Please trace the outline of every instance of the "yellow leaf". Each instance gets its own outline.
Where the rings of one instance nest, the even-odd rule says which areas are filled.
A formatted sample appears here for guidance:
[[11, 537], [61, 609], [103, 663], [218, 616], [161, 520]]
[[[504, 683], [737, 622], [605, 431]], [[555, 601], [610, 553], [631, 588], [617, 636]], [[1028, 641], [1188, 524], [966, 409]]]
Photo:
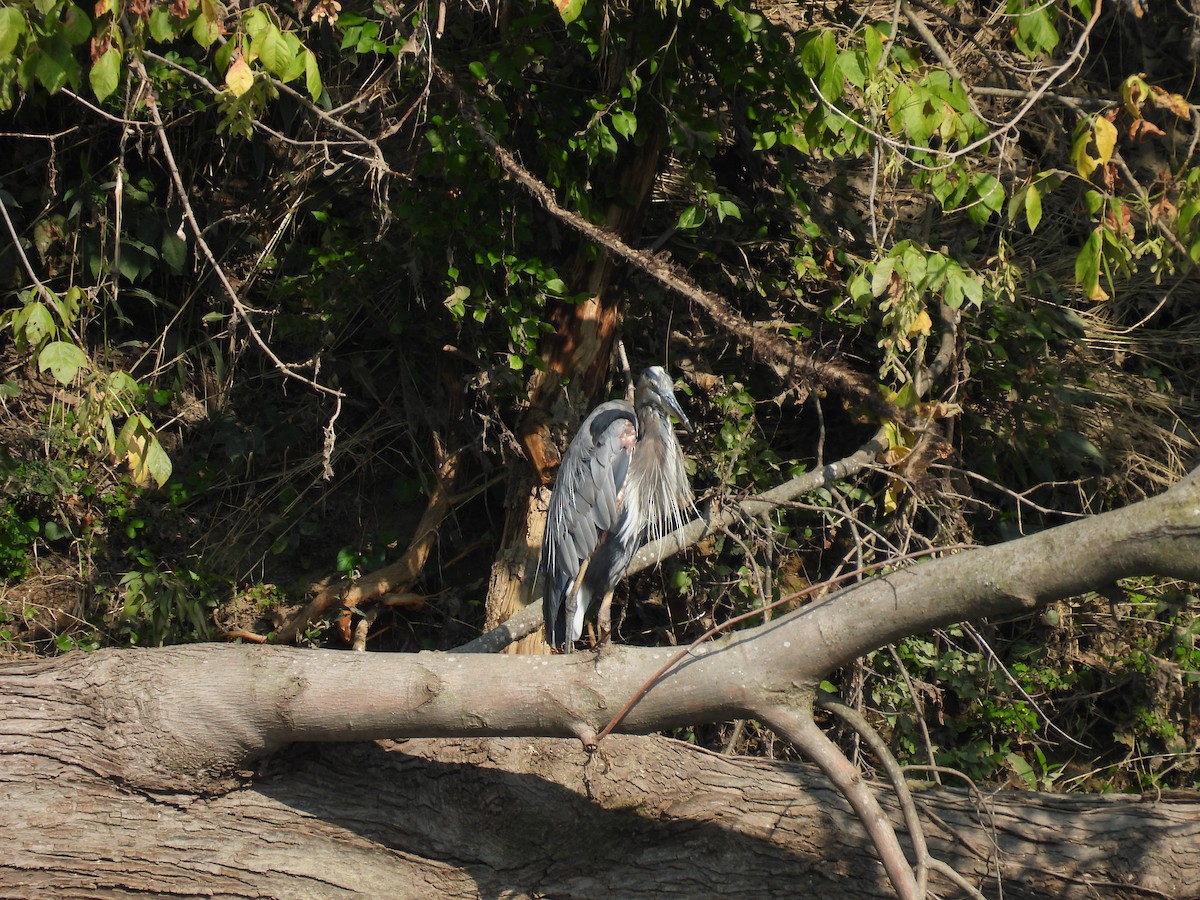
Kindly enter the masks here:
[[1088, 298], [1089, 300], [1097, 303], [1107, 301], [1109, 296], [1100, 285], [1098, 280], [1092, 287], [1089, 293]]
[[901, 479], [892, 479], [887, 488], [884, 497], [884, 511], [889, 514], [894, 512], [898, 509], [900, 499], [906, 491], [906, 485]]
[[225, 79], [226, 85], [235, 97], [242, 97], [254, 84], [254, 73], [242, 58], [238, 57], [230, 66]]
[[1138, 75], [1130, 75], [1122, 84], [1120, 90], [1124, 104], [1130, 115], [1136, 119], [1140, 119], [1142, 115], [1141, 110], [1142, 103], [1150, 96], [1150, 88], [1146, 81]]
[[931, 318], [926, 310], [922, 310], [908, 330], [907, 337], [912, 338], [919, 334], [928, 335], [932, 329], [932, 322]]
[[[1090, 128], [1082, 129], [1077, 136], [1072, 151], [1072, 160], [1083, 179], [1088, 179], [1097, 168], [1106, 164], [1111, 160], [1117, 137], [1117, 131], [1114, 125], [1105, 118], [1097, 116], [1092, 120]], [[1093, 145], [1095, 149], [1095, 155], [1090, 151]]]
[[1093, 124], [1093, 133], [1097, 150], [1097, 160], [1100, 165], [1106, 164], [1111, 160], [1118, 134], [1116, 127], [1107, 119], [1102, 117], [1097, 117]]

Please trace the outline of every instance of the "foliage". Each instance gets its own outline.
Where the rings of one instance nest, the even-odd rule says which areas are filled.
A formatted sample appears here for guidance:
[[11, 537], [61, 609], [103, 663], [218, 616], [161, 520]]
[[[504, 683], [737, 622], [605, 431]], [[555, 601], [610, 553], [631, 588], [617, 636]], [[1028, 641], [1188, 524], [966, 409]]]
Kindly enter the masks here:
[[[5, 364], [0, 569], [14, 583], [56, 564], [81, 574], [87, 609], [57, 649], [103, 641], [144, 645], [210, 636], [210, 616], [246, 603], [271, 631], [301, 573], [365, 574], [402, 550], [431, 494], [438, 447], [468, 447], [462, 491], [421, 590], [439, 597], [437, 627], [395, 612], [397, 647], [451, 646], [463, 635], [453, 597], [481, 591], [481, 562], [508, 509], [494, 473], [517, 465], [529, 389], [598, 286], [581, 276], [598, 252], [503, 171], [485, 133], [546, 187], [558, 205], [594, 223], [629, 222], [628, 243], [653, 249], [760, 329], [861, 372], [897, 407], [932, 422], [925, 431], [868, 417], [829, 387], [778, 371], [648, 274], [622, 266], [606, 298], [623, 316], [622, 338], [633, 363], [679, 362], [697, 434], [686, 443], [702, 502], [762, 489], [853, 451], [882, 423], [889, 434], [888, 472], [845, 482], [722, 536], [636, 581], [622, 639], [673, 643], [805, 586], [924, 546], [1003, 539], [1163, 489], [1196, 448], [1195, 266], [1200, 260], [1200, 170], [1194, 158], [1195, 65], [1179, 10], [1129, 28], [1118, 11], [1096, 20], [1088, 0], [977, 0], [896, 18], [893, 4], [818, 7], [772, 2], [519, 2], [505, 7], [502, 25], [465, 5], [438, 21], [421, 5], [314, 2], [227, 7], [204, 0], [78, 6], [68, 0], [22, 0], [0, 8], [0, 110], [14, 148], [0, 195], [21, 250], [0, 249]], [[1046, 720], [1077, 736], [1089, 718], [1109, 723], [1116, 740], [1088, 735], [1104, 785], [1191, 784], [1195, 606], [1182, 586], [1130, 586], [1130, 616], [1102, 619], [1103, 648], [1067, 617], [918, 635], [843, 675], [840, 687], [861, 695], [904, 756], [1056, 790], [1090, 782]], [[12, 640], [35, 631], [25, 603], [4, 608]], [[1151, 35], [1173, 51], [1142, 66]], [[946, 364], [929, 391], [923, 381], [939, 354]], [[959, 28], [997, 15], [1009, 28]], [[1038, 85], [1037, 95], [992, 85]]]

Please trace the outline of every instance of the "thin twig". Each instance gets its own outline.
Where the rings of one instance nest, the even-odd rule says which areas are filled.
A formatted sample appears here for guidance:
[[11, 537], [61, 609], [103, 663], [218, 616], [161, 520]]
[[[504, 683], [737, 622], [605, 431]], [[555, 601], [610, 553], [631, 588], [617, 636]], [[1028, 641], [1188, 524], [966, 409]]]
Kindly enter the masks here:
[[341, 391], [321, 384], [295, 371], [295, 366], [284, 362], [273, 350], [262, 336], [252, 321], [250, 311], [243, 302], [204, 238], [202, 230], [196, 218], [174, 156], [159, 109], [153, 85], [141, 59], [136, 54], [133, 58], [133, 64], [147, 90], [146, 101], [168, 170], [175, 185], [183, 212], [199, 248], [207, 260], [251, 337], [280, 373], [286, 377], [300, 382], [318, 392], [335, 398], [336, 403], [333, 418], [339, 414], [345, 394]]
[[910, 156], [906, 157], [908, 164], [926, 171], [935, 171], [948, 167], [956, 160], [997, 139], [1013, 129], [1022, 121], [1029, 111], [1064, 73], [1079, 60], [1085, 45], [1098, 20], [1104, 4], [1102, 0], [1096, 0], [1092, 14], [1079, 38], [1063, 63], [1056, 67], [1038, 87], [1031, 91], [1018, 109], [1007, 121], [992, 129], [985, 135], [962, 147], [954, 150], [936, 150], [927, 146], [915, 145], [893, 139], [855, 119], [823, 95], [816, 81], [809, 77], [811, 88], [822, 104], [833, 113], [882, 143], [903, 154], [918, 152], [943, 160], [939, 165], [927, 165], [916, 161]]
[[59, 315], [60, 319], [63, 318], [61, 309], [55, 296], [38, 277], [31, 264], [19, 239], [15, 226], [10, 217], [2, 194], [0, 194], [0, 214], [3, 218], [7, 229], [26, 273], [45, 302], [51, 306]]

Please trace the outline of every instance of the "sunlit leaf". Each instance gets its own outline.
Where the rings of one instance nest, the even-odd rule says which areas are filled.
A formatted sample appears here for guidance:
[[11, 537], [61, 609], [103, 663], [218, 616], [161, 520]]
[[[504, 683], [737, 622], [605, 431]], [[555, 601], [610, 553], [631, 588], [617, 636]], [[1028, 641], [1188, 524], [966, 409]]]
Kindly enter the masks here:
[[1152, 99], [1156, 106], [1170, 111], [1183, 120], [1191, 120], [1191, 107], [1186, 98], [1176, 93], [1171, 93], [1154, 85], [1152, 89]]
[[283, 78], [294, 56], [289, 49], [285, 38], [278, 28], [271, 23], [254, 40], [252, 46], [259, 59], [267, 70], [278, 77]]
[[57, 381], [64, 386], [72, 383], [80, 370], [89, 366], [84, 351], [74, 344], [62, 341], [54, 341], [46, 345], [38, 356], [39, 371], [44, 372], [48, 370]]
[[1040, 192], [1036, 183], [1031, 183], [1026, 191], [1024, 205], [1026, 220], [1031, 233], [1035, 232], [1042, 217], [1042, 206]]
[[89, 73], [89, 80], [93, 91], [98, 101], [104, 102], [116, 89], [119, 82], [121, 58], [120, 52], [114, 47], [110, 47], [93, 65]]
[[0, 9], [0, 62], [11, 56], [18, 42], [26, 27], [26, 19], [19, 8], [8, 6]]
[[1111, 160], [1117, 137], [1117, 131], [1114, 125], [1104, 117], [1097, 116], [1077, 132], [1072, 151], [1072, 161], [1083, 178], [1088, 179], [1097, 168], [1106, 164]]
[[1144, 79], [1137, 75], [1131, 75], [1121, 84], [1120, 91], [1123, 102], [1128, 113], [1135, 118], [1141, 118], [1141, 108], [1143, 103], [1151, 95], [1150, 87]]
[[152, 424], [144, 414], [139, 413], [130, 416], [115, 441], [115, 452], [125, 460], [129, 466], [132, 478], [137, 484], [146, 485], [152, 481], [161, 488], [170, 477], [172, 470], [171, 460], [161, 445]]
[[704, 220], [704, 213], [697, 206], [693, 205], [686, 208], [681, 214], [677, 223], [677, 227], [682, 230], [687, 230], [697, 228]]
[[320, 98], [322, 90], [322, 81], [319, 69], [315, 55], [311, 51], [305, 50], [305, 86], [311, 98], [315, 101]]
[[243, 96], [254, 84], [254, 74], [243, 58], [238, 57], [231, 65], [226, 75], [225, 81], [227, 86], [236, 97]]
[[613, 113], [611, 117], [613, 128], [624, 137], [628, 139], [632, 137], [635, 133], [637, 128], [637, 121], [636, 117], [633, 113], [622, 110]]
[[1102, 242], [1101, 229], [1097, 228], [1089, 236], [1077, 257], [1075, 267], [1075, 278], [1077, 283], [1089, 299], [1095, 302], [1101, 302], [1109, 299], [1107, 294], [1099, 285]]
[[553, 0], [554, 4], [558, 11], [563, 21], [568, 24], [574, 21], [580, 14], [584, 5], [584, 0]]

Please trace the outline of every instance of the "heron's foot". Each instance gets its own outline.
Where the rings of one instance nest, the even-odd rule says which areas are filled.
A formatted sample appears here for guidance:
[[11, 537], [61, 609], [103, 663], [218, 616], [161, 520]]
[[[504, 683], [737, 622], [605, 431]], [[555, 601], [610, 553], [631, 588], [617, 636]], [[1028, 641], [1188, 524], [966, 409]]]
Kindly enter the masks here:
[[612, 594], [611, 592], [605, 596], [598, 612], [596, 625], [599, 633], [598, 646], [602, 647], [610, 643], [611, 639], [611, 608]]

